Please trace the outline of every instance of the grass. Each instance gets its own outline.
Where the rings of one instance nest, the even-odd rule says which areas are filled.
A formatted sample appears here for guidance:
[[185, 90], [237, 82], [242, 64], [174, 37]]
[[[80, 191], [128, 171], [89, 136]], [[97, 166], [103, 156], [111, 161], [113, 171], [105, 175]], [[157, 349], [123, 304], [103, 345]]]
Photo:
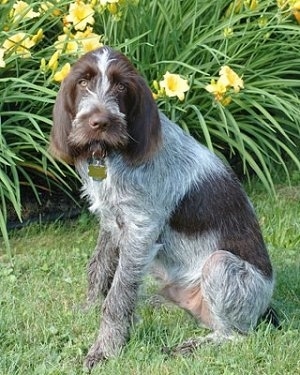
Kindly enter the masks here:
[[[83, 374], [83, 358], [95, 336], [99, 320], [97, 309], [84, 313], [77, 308], [84, 298], [86, 287], [85, 267], [96, 240], [97, 222], [85, 214], [76, 222], [27, 227], [13, 234], [11, 243], [12, 260], [2, 246], [0, 261], [0, 374], [7, 375], [42, 374], [53, 375]], [[201, 348], [191, 357], [170, 358], [161, 352], [162, 347], [176, 344], [182, 340], [195, 335], [205, 335], [205, 330], [199, 328], [193, 320], [180, 310], [166, 306], [154, 307], [147, 300], [154, 287], [150, 283], [146, 288], [138, 308], [141, 321], [133, 328], [131, 340], [119, 358], [108, 361], [94, 370], [93, 374], [167, 375], [172, 374], [294, 374], [299, 373], [300, 363], [299, 353], [300, 341], [299, 331], [300, 325], [300, 224], [299, 219], [300, 188], [299, 181], [293, 187], [277, 186], [277, 201], [258, 189], [249, 193], [256, 207], [277, 276], [277, 284], [273, 302], [282, 319], [282, 330], [277, 330], [264, 324], [239, 343], [227, 343], [219, 347], [209, 346]]]
[[[153, 80], [160, 81], [167, 71], [177, 74], [188, 80], [190, 87], [183, 102], [175, 98], [161, 97], [157, 103], [164, 112], [211, 149], [226, 158], [236, 169], [240, 175], [250, 176], [254, 173], [259, 177], [269, 191], [273, 191], [273, 174], [280, 169], [290, 178], [287, 163], [291, 161], [300, 170], [300, 162], [296, 155], [300, 139], [300, 118], [299, 95], [300, 89], [299, 26], [288, 5], [281, 10], [273, 0], [248, 1], [236, 0], [220, 0], [212, 2], [201, 0], [170, 1], [160, 0], [123, 1], [119, 21], [106, 9], [96, 7], [93, 32], [101, 36], [101, 41], [124, 52], [154, 89]], [[0, 68], [0, 164], [0, 231], [9, 249], [9, 240], [6, 228], [8, 214], [12, 206], [21, 221], [22, 215], [22, 195], [24, 187], [31, 189], [38, 203], [40, 194], [61, 188], [68, 196], [73, 185], [74, 177], [71, 169], [55, 162], [47, 150], [53, 105], [59, 86], [53, 79], [55, 74], [67, 63], [73, 64], [82, 53], [82, 38], [72, 26], [65, 23], [71, 4], [79, 3], [73, 0], [47, 1], [26, 1], [31, 9], [40, 14], [33, 18], [24, 16], [12, 17], [17, 2], [13, 0], [1, 1], [0, 24], [0, 47], [19, 32], [31, 38], [33, 45], [25, 59], [11, 49], [4, 53], [5, 67]], [[237, 93], [227, 90], [227, 99], [233, 99], [225, 107], [205, 90], [206, 85], [218, 78], [220, 69], [225, 65], [230, 66], [244, 81], [244, 89]], [[54, 64], [58, 38], [67, 38], [58, 60], [58, 64]], [[85, 0], [86, 4], [99, 4], [99, 1]], [[42, 28], [44, 37], [39, 41]], [[20, 48], [26, 39], [19, 43]]]

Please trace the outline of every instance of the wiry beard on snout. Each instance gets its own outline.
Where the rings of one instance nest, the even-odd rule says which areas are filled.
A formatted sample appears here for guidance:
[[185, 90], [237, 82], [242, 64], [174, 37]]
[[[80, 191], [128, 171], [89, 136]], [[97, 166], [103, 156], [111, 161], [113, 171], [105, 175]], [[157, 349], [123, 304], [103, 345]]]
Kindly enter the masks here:
[[124, 116], [111, 114], [107, 115], [107, 120], [105, 126], [99, 126], [99, 128], [92, 128], [89, 123], [90, 119], [90, 114], [87, 113], [75, 118], [73, 122], [73, 127], [68, 138], [68, 143], [74, 158], [89, 158], [96, 153], [100, 155], [109, 153], [112, 150], [124, 149], [128, 143], [129, 137], [127, 130], [127, 124]]

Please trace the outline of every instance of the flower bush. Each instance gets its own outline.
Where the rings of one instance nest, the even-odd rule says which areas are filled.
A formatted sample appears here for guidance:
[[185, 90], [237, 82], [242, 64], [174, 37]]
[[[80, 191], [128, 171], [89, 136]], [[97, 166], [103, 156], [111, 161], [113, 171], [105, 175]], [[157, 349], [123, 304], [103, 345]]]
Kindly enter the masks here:
[[38, 200], [41, 189], [49, 191], [59, 185], [67, 194], [74, 178], [65, 178], [73, 172], [70, 168], [54, 161], [47, 151], [48, 137], [51, 126], [51, 112], [59, 84], [68, 73], [71, 65], [79, 56], [104, 44], [120, 49], [129, 57], [148, 81], [153, 90], [153, 95], [161, 109], [198, 139], [230, 162], [240, 175], [257, 175], [269, 190], [273, 190], [274, 177], [280, 168], [289, 176], [288, 163], [291, 159], [299, 169], [300, 165], [296, 154], [300, 136], [300, 117], [299, 94], [300, 83], [299, 60], [300, 0], [220, 0], [215, 2], [147, 0], [59, 0], [31, 1], [0, 0], [1, 10], [0, 19], [0, 139], [2, 153], [0, 157], [0, 198], [2, 203], [0, 213], [0, 228], [8, 245], [6, 226], [8, 205], [12, 205], [21, 220], [22, 214], [22, 186], [29, 186], [34, 192]]

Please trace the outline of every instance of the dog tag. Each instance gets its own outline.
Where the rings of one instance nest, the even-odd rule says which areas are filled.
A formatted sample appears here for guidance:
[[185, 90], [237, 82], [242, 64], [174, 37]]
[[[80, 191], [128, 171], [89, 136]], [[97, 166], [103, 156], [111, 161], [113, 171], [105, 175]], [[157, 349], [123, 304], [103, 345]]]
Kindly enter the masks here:
[[95, 180], [101, 180], [105, 179], [107, 175], [106, 172], [106, 166], [102, 164], [90, 164], [88, 167], [88, 175], [94, 179]]

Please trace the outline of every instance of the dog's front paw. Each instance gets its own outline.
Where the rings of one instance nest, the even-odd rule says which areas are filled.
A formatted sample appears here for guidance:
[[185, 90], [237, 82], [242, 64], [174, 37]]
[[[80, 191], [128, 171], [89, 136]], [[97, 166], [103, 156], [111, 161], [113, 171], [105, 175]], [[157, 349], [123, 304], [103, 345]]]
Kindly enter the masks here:
[[84, 362], [84, 366], [90, 371], [99, 363], [104, 361], [107, 359], [107, 355], [105, 355], [103, 350], [102, 350], [101, 346], [94, 344], [89, 351], [86, 357]]
[[104, 361], [110, 358], [118, 356], [120, 353], [124, 343], [122, 342], [125, 340], [121, 340], [121, 337], [115, 336], [102, 336], [100, 335], [90, 349], [86, 357], [84, 364], [87, 369], [91, 371], [93, 367], [99, 363]]

